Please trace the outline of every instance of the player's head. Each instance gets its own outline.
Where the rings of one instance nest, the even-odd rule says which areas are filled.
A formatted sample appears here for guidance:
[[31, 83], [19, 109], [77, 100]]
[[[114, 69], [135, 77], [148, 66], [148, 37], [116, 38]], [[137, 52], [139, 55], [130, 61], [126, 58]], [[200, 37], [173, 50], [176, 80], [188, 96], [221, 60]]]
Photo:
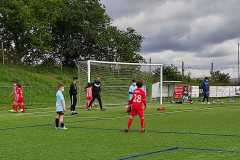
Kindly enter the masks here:
[[99, 80], [100, 82], [101, 79], [99, 75], [98, 77], [97, 75], [96, 80]]
[[134, 85], [136, 85], [136, 80], [134, 78], [132, 81], [133, 86]]
[[208, 81], [208, 77], [205, 77], [204, 80], [207, 81]]
[[21, 84], [17, 83], [17, 87], [22, 88]]
[[87, 87], [91, 87], [92, 84], [89, 82], [87, 85]]
[[63, 91], [64, 91], [64, 85], [61, 83], [59, 83], [57, 89]]
[[77, 77], [73, 77], [73, 83], [76, 83], [78, 79]]
[[17, 84], [17, 80], [15, 78], [13, 81], [13, 84]]
[[143, 86], [143, 83], [139, 81], [136, 83], [136, 85], [139, 89], [140, 88]]

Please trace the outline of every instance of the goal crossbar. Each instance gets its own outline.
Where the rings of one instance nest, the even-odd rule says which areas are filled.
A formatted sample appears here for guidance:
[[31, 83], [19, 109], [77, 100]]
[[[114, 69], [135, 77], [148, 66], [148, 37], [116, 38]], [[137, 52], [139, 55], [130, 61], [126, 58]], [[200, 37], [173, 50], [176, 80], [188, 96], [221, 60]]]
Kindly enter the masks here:
[[140, 63], [133, 63], [119, 62], [115, 62], [101, 61], [88, 60], [88, 63], [94, 63], [109, 64], [114, 64], [127, 65], [140, 66], [138, 65], [145, 66], [163, 66], [163, 64], [154, 64]]

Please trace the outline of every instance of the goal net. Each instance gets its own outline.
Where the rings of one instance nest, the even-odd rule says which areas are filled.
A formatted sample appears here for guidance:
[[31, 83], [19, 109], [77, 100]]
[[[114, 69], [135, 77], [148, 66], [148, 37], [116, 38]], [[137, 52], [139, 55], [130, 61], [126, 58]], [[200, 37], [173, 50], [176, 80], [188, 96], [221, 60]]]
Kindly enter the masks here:
[[[90, 61], [78, 62], [78, 71], [79, 79], [83, 80], [83, 84], [81, 84], [81, 93], [82, 93], [81, 97], [84, 98], [84, 87], [89, 83], [94, 81], [99, 76], [102, 86], [101, 97], [102, 97], [103, 105], [109, 105], [113, 106], [126, 105], [128, 101], [128, 89], [132, 82], [132, 80], [141, 81], [145, 84], [148, 103], [153, 102], [153, 103], [162, 104], [162, 64], [150, 64], [130, 63], [116, 62], [96, 61], [88, 60]], [[152, 85], [157, 83], [159, 84], [159, 90], [160, 94], [156, 97], [157, 96], [152, 97]], [[84, 106], [84, 100], [82, 104]]]

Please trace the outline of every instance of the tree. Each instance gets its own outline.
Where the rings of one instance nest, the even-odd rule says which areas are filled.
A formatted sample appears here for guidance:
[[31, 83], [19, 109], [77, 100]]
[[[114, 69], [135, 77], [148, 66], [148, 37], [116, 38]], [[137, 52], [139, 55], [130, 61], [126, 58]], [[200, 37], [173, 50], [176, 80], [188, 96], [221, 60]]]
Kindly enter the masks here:
[[[182, 80], [182, 76], [180, 72], [179, 72], [177, 67], [175, 65], [171, 64], [172, 65], [164, 65], [163, 68], [163, 80], [179, 81]], [[157, 69], [153, 71], [153, 72], [157, 78], [158, 80], [159, 78], [160, 72], [160, 68], [157, 68]]]
[[33, 0], [2, 0], [0, 7], [0, 40], [4, 41], [4, 45], [7, 50], [12, 53], [10, 56], [15, 62], [31, 64], [35, 64], [53, 62], [63, 62], [64, 65], [72, 66], [76, 60], [85, 60], [90, 59], [116, 61], [124, 61], [135, 62], [144, 61], [143, 57], [138, 53], [141, 47], [142, 37], [133, 29], [128, 27], [126, 31], [122, 31], [117, 28], [110, 25], [110, 19], [106, 13], [105, 9], [99, 0], [43, 0], [39, 1]]
[[215, 71], [211, 73], [211, 80], [215, 82], [222, 82], [229, 83], [230, 81], [230, 77], [229, 73], [226, 73], [218, 71]]
[[97, 40], [98, 50], [100, 51], [100, 55], [99, 60], [117, 61], [130, 62], [134, 63], [139, 62], [145, 62], [142, 56], [140, 56], [137, 52], [141, 51], [140, 50], [143, 37], [137, 33], [134, 29], [128, 27], [126, 31], [122, 31], [113, 26], [109, 26], [105, 31], [99, 34], [98, 33]]

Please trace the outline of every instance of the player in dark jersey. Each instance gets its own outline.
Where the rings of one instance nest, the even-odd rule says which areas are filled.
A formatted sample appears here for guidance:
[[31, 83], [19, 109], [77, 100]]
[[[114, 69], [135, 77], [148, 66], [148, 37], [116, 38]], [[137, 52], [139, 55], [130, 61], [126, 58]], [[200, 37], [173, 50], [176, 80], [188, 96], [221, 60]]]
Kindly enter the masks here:
[[88, 106], [88, 110], [91, 110], [89, 109], [92, 104], [93, 103], [95, 99], [97, 99], [99, 103], [101, 111], [105, 111], [104, 110], [102, 106], [101, 93], [101, 84], [100, 79], [98, 76], [97, 79], [93, 81], [92, 86], [92, 99], [89, 104]]

